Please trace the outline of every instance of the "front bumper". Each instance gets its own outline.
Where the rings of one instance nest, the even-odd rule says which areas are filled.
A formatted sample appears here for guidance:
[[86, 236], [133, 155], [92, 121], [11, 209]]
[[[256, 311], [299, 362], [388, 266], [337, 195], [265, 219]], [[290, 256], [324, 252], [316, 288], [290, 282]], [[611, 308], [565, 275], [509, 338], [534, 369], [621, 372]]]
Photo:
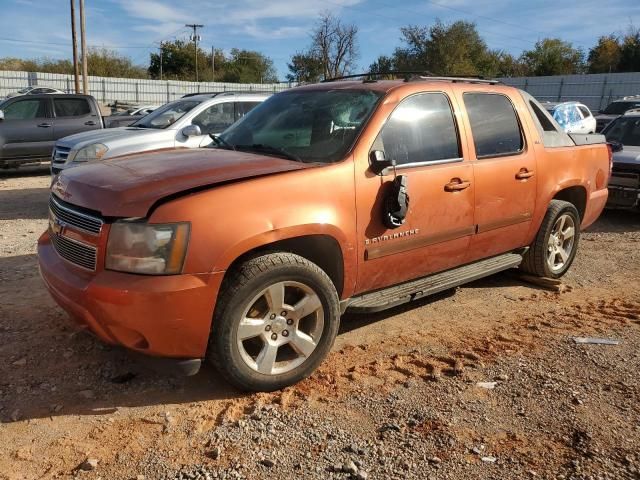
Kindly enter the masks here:
[[144, 276], [103, 270], [96, 273], [85, 271], [62, 259], [53, 247], [47, 231], [38, 240], [38, 257], [40, 272], [45, 284], [53, 298], [78, 323], [109, 344], [120, 345], [135, 351], [149, 355], [179, 359], [192, 359], [203, 358], [206, 352], [215, 302], [224, 272], [205, 274], [187, 274], [168, 276]]

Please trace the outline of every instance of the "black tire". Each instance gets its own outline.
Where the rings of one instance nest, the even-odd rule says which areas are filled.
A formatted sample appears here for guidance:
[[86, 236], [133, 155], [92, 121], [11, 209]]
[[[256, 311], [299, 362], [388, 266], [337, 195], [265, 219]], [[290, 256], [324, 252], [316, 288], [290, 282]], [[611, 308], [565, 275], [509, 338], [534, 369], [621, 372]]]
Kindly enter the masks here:
[[[524, 271], [535, 276], [553, 278], [559, 278], [565, 274], [572, 264], [576, 254], [579, 242], [580, 232], [580, 216], [575, 206], [568, 202], [560, 200], [552, 200], [534, 240], [526, 254], [520, 267]], [[549, 250], [548, 252], [549, 239], [557, 220], [564, 215], [568, 215], [573, 219], [574, 225], [574, 239], [571, 250], [567, 259], [562, 266], [562, 267], [556, 270], [552, 269], [548, 260]]]
[[[227, 277], [223, 283], [214, 315], [207, 358], [229, 382], [242, 390], [257, 391], [274, 391], [296, 383], [307, 377], [315, 370], [330, 351], [338, 331], [340, 318], [339, 298], [334, 285], [326, 273], [315, 264], [300, 256], [289, 253], [269, 253], [251, 259], [228, 272]], [[323, 318], [323, 326], [314, 350], [304, 359], [302, 364], [285, 373], [275, 374], [265, 374], [252, 369], [244, 358], [238, 342], [238, 329], [250, 302], [265, 289], [281, 282], [297, 282], [310, 288], [320, 301], [322, 310], [317, 312], [318, 318]], [[284, 336], [284, 332], [280, 331], [280, 335]]]

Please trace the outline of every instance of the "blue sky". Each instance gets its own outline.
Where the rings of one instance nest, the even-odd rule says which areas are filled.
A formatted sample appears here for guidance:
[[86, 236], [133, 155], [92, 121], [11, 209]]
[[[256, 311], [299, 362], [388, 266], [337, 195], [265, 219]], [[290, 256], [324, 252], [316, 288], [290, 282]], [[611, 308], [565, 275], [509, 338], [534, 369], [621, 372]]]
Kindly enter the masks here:
[[[560, 37], [588, 51], [598, 37], [612, 32], [624, 33], [630, 24], [640, 27], [640, 0], [531, 0], [527, 1], [483, 0], [227, 0], [220, 1], [200, 0], [85, 0], [87, 8], [87, 40], [89, 45], [112, 48], [132, 58], [136, 64], [148, 65], [148, 57], [161, 40], [187, 39], [189, 34], [184, 23], [198, 23], [206, 25], [201, 31], [203, 49], [213, 46], [227, 50], [236, 47], [257, 50], [272, 58], [281, 79], [287, 74], [286, 63], [294, 52], [302, 50], [309, 44], [309, 32], [320, 11], [330, 11], [348, 23], [355, 23], [359, 28], [360, 57], [358, 63], [362, 72], [381, 54], [390, 54], [399, 43], [399, 27], [411, 24], [428, 25], [438, 19], [448, 22], [462, 19], [475, 22], [480, 33], [491, 48], [502, 49], [516, 55], [532, 47], [538, 39], [549, 36]], [[0, 56], [67, 58], [71, 57], [69, 15], [69, 0], [0, 0]]]

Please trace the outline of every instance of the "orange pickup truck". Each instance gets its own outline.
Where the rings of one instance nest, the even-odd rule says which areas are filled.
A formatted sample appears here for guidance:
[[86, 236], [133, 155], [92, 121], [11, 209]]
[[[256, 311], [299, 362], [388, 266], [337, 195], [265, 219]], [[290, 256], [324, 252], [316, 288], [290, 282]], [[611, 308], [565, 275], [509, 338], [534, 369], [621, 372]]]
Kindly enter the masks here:
[[194, 373], [206, 358], [230, 381], [242, 389], [269, 391], [282, 388], [309, 376], [331, 349], [343, 311], [376, 312], [507, 269], [518, 268], [536, 276], [561, 277], [574, 261], [581, 229], [596, 221], [606, 202], [612, 154], [602, 135], [566, 135], [542, 106], [527, 93], [496, 82], [478, 79], [409, 77], [403, 80], [340, 80], [295, 88], [273, 96], [215, 139], [215, 148], [160, 151], [103, 161], [62, 172], [51, 187], [49, 229], [39, 239], [38, 252], [41, 274], [54, 299], [75, 319], [105, 341], [156, 357], [170, 358], [186, 372]]

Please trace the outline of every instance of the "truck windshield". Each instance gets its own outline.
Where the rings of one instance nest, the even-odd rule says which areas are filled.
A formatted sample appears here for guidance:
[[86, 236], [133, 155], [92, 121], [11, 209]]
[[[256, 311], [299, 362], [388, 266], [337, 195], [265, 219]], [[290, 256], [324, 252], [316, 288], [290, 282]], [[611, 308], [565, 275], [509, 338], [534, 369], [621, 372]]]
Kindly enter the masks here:
[[153, 112], [130, 125], [132, 127], [162, 129], [166, 128], [174, 123], [192, 109], [202, 102], [195, 100], [179, 100], [167, 104], [157, 109]]
[[616, 141], [628, 146], [640, 146], [640, 117], [636, 116], [634, 117], [620, 117], [607, 126], [603, 133], [608, 141]]
[[614, 102], [608, 105], [602, 113], [605, 114], [620, 115], [633, 108], [640, 107], [640, 102], [635, 101], [631, 102], [626, 102], [620, 101], [618, 102]]
[[342, 159], [350, 149], [381, 97], [382, 93], [369, 90], [336, 90], [293, 90], [274, 95], [255, 108], [238, 122], [221, 134], [216, 144], [218, 148], [229, 148], [309, 162], [331, 163]]

